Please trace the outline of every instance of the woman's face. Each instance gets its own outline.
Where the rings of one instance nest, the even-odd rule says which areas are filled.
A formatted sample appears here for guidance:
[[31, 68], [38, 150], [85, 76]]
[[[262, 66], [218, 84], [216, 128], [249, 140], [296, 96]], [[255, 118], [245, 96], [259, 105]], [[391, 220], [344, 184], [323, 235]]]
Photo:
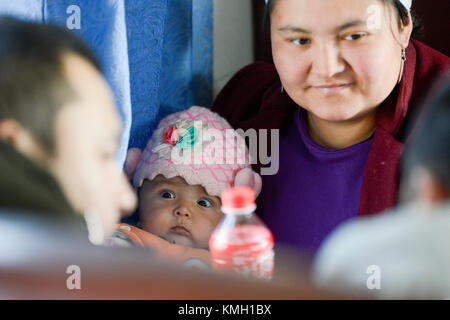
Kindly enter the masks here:
[[317, 117], [327, 121], [341, 121], [356, 120], [369, 114], [384, 100], [388, 97], [398, 81], [401, 67], [401, 50], [407, 46], [412, 29], [411, 23], [399, 30], [396, 13], [392, 7], [376, 0], [277, 0], [271, 15], [271, 37], [274, 62], [285, 90], [294, 101]]

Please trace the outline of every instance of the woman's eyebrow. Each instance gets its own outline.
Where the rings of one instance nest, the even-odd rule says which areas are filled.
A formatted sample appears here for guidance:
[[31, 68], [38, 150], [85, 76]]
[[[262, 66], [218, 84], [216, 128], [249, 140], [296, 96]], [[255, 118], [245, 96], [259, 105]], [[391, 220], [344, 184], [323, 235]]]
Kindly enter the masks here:
[[[351, 27], [360, 26], [364, 25], [367, 23], [365, 21], [358, 19], [346, 23], [339, 26], [334, 29], [335, 32], [339, 32]], [[290, 25], [285, 25], [287, 26], [281, 27], [277, 30], [284, 32], [301, 33], [310, 34], [313, 32], [311, 31], [303, 28]]]
[[335, 32], [339, 32], [344, 30], [348, 28], [354, 27], [358, 27], [364, 25], [366, 25], [366, 21], [365, 21], [358, 19], [359, 20], [354, 20], [337, 27], [336, 29], [335, 27]]
[[293, 26], [289, 25], [282, 27], [278, 29], [279, 31], [286, 32], [300, 33], [304, 33], [308, 34], [312, 33], [311, 31], [298, 27]]

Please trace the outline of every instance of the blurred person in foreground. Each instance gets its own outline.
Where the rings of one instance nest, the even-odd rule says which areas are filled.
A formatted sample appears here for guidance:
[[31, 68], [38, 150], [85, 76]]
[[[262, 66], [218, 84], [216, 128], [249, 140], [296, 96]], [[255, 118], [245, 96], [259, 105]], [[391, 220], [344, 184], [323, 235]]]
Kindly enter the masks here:
[[120, 217], [134, 209], [136, 202], [136, 197], [116, 162], [116, 154], [121, 127], [121, 121], [114, 104], [112, 94], [101, 73], [99, 63], [89, 49], [78, 39], [66, 30], [53, 26], [20, 21], [9, 17], [0, 17], [0, 209], [25, 211], [45, 220], [76, 224], [83, 230], [88, 230], [91, 242], [99, 244], [111, 234]]
[[403, 166], [405, 176], [403, 181], [402, 194], [406, 204], [382, 215], [346, 223], [329, 236], [321, 248], [314, 264], [313, 275], [316, 283], [331, 288], [383, 299], [411, 298], [416, 299], [450, 299], [450, 130], [450, 77], [447, 76], [425, 103], [427, 108], [413, 137], [411, 143], [406, 149]]

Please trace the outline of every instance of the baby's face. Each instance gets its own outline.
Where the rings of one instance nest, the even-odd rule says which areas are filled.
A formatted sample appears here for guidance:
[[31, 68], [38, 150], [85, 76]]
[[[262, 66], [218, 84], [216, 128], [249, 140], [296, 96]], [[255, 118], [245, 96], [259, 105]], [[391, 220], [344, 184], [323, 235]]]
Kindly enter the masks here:
[[203, 187], [199, 185], [188, 185], [183, 178], [179, 177], [167, 179], [161, 175], [157, 175], [152, 181], [145, 180], [139, 192], [140, 211], [139, 209], [140, 219], [143, 229], [164, 238], [170, 242], [197, 248], [208, 248], [209, 238], [222, 216], [220, 199], [215, 196], [209, 196], [205, 191]]

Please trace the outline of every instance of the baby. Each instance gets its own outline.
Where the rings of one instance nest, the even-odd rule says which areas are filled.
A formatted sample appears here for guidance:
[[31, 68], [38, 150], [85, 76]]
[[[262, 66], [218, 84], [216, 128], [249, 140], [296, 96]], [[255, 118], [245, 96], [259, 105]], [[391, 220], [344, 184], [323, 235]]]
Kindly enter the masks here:
[[[233, 130], [226, 120], [206, 108], [194, 106], [186, 110], [172, 114], [163, 119], [156, 129], [142, 154], [135, 149], [131, 149], [127, 157], [125, 170], [129, 176], [133, 175], [133, 183], [138, 192], [139, 202], [139, 226], [145, 231], [164, 239], [166, 243], [200, 249], [208, 249], [209, 238], [222, 217], [220, 195], [223, 190], [234, 185], [235, 180], [250, 179], [257, 189], [261, 186], [260, 177], [251, 171], [249, 157], [244, 139]], [[139, 234], [138, 239], [129, 238], [138, 243], [146, 242], [153, 247], [156, 240], [133, 227], [134, 234]], [[120, 225], [121, 230], [129, 236], [132, 226]], [[164, 245], [166, 250], [171, 246]], [[142, 241], [142, 235], [147, 239]]]
[[156, 235], [170, 242], [196, 248], [208, 249], [209, 237], [222, 217], [220, 197], [208, 194], [203, 186], [199, 185], [189, 185], [182, 176], [176, 176], [169, 179], [165, 178], [162, 174], [158, 174], [153, 180], [145, 180], [139, 190], [139, 201], [140, 205], [139, 212], [140, 224], [143, 229]]

